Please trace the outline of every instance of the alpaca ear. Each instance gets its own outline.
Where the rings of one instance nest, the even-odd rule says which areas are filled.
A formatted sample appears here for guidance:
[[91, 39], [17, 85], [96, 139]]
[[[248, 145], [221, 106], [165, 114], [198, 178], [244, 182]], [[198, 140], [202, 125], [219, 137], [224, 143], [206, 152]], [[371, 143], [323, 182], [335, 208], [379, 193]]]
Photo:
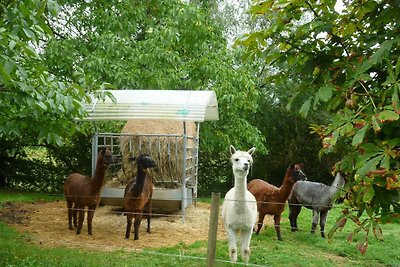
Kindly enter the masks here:
[[251, 155], [252, 155], [256, 149], [257, 148], [253, 147], [251, 149], [246, 152]]
[[100, 151], [103, 156], [104, 156], [106, 151], [106, 147], [103, 147], [103, 149], [102, 147]]
[[235, 154], [236, 152], [236, 151], [235, 147], [231, 145], [230, 147], [230, 151], [231, 155]]

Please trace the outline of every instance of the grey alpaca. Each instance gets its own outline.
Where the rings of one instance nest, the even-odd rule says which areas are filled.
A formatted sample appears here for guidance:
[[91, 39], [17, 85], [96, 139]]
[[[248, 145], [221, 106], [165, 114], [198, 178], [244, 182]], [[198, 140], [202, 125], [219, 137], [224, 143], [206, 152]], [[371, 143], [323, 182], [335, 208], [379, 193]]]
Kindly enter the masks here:
[[338, 172], [331, 186], [326, 185], [321, 183], [305, 181], [298, 181], [294, 186], [288, 199], [289, 207], [289, 218], [292, 231], [298, 231], [297, 222], [297, 218], [301, 210], [302, 206], [313, 210], [313, 216], [311, 233], [315, 233], [316, 228], [318, 224], [318, 220], [320, 220], [320, 227], [321, 235], [324, 239], [325, 235], [324, 230], [328, 212], [332, 207], [337, 192], [345, 183], [343, 175]]

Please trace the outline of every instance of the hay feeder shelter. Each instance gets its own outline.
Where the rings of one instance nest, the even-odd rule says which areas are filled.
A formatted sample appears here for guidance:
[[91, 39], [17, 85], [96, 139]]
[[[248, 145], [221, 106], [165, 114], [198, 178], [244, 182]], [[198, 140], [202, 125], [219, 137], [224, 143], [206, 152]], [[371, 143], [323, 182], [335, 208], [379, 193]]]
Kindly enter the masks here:
[[[136, 156], [140, 153], [149, 153], [156, 162], [157, 167], [150, 170], [149, 175], [155, 185], [153, 196], [153, 205], [154, 209], [171, 210], [181, 210], [183, 221], [185, 220], [185, 208], [195, 202], [197, 197], [198, 169], [199, 136], [200, 122], [209, 121], [214, 121], [219, 119], [216, 95], [214, 91], [172, 90], [109, 90], [115, 99], [107, 97], [103, 100], [94, 97], [85, 106], [88, 115], [86, 119], [94, 122], [96, 130], [92, 142], [92, 175], [95, 169], [96, 159], [99, 149], [106, 146], [110, 147], [117, 160], [110, 167], [106, 183], [101, 192], [101, 204], [114, 205], [123, 205], [124, 189], [128, 181], [135, 176], [136, 165], [129, 160], [132, 156]], [[127, 121], [121, 133], [98, 132], [95, 121]]]

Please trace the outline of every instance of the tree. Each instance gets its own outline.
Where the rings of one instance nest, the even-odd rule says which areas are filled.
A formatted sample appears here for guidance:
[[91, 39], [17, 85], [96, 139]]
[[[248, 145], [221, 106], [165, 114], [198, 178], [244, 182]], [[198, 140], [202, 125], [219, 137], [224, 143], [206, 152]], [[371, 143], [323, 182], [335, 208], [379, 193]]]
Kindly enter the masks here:
[[[361, 253], [365, 253], [368, 245], [368, 238], [371, 231], [378, 239], [382, 238], [381, 223], [400, 222], [400, 210], [399, 197], [400, 179], [399, 158], [400, 154], [399, 123], [400, 106], [399, 102], [400, 82], [400, 44], [398, 6], [400, 1], [344, 1], [344, 10], [335, 9], [336, 1], [331, 0], [315, 1], [258, 1], [249, 10], [255, 17], [261, 16], [269, 22], [268, 26], [244, 36], [236, 42], [247, 49], [247, 56], [251, 58], [263, 58], [269, 67], [275, 70], [265, 81], [277, 84], [287, 82], [287, 76], [297, 79], [288, 108], [297, 108], [302, 116], [306, 117], [310, 110], [325, 110], [332, 113], [330, 123], [312, 126], [312, 130], [320, 137], [323, 145], [321, 156], [336, 152], [343, 156], [336, 164], [336, 170], [345, 173], [347, 177], [344, 213], [332, 230], [329, 237], [349, 219], [357, 223], [354, 232], [349, 236], [349, 240], [361, 230], [365, 230], [365, 239], [356, 245]], [[298, 106], [299, 100], [302, 104]]]
[[199, 5], [177, 1], [154, 1], [117, 1], [96, 1], [96, 3], [87, 3], [80, 1], [62, 1], [60, 15], [51, 25], [56, 37], [49, 42], [45, 49], [46, 61], [53, 71], [62, 77], [73, 77], [74, 73], [83, 69], [90, 81], [101, 81], [120, 89], [178, 89], [213, 90], [217, 92], [220, 114], [220, 121], [203, 123], [201, 129], [201, 150], [206, 153], [214, 153], [225, 156], [230, 143], [240, 144], [244, 147], [257, 146], [262, 153], [266, 152], [262, 137], [257, 129], [246, 121], [245, 117], [256, 109], [258, 92], [255, 88], [251, 69], [240, 63], [239, 58], [233, 51], [228, 49], [220, 26], [210, 16], [210, 10]]
[[[17, 178], [21, 181], [32, 179], [39, 185], [38, 177], [47, 177], [51, 168], [56, 173], [55, 167], [50, 168], [47, 163], [26, 159], [26, 151], [22, 148], [28, 146], [61, 145], [64, 139], [71, 136], [77, 130], [77, 125], [73, 120], [84, 115], [81, 103], [87, 92], [80, 84], [71, 82], [54, 75], [45, 64], [41, 53], [43, 44], [52, 37], [52, 32], [47, 23], [48, 19], [57, 13], [58, 5], [53, 1], [37, 1], [33, 0], [21, 1], [10, 0], [0, 2], [0, 141], [0, 157], [2, 164], [0, 175], [0, 186], [7, 186]], [[47, 186], [42, 184], [42, 188]]]
[[[222, 28], [211, 16], [207, 5], [198, 5], [178, 0], [168, 1], [151, 0], [146, 1], [50, 1], [28, 0], [24, 1], [10, 1], [2, 6], [2, 38], [0, 42], [5, 60], [1, 65], [1, 86], [2, 102], [0, 108], [1, 116], [0, 135], [2, 144], [9, 142], [10, 148], [3, 153], [7, 159], [15, 157], [11, 152], [14, 148], [29, 145], [43, 145], [51, 149], [53, 154], [67, 166], [73, 164], [73, 159], [66, 159], [66, 154], [54, 146], [69, 145], [69, 140], [82, 140], [85, 136], [90, 143], [87, 125], [76, 122], [85, 115], [82, 104], [90, 94], [100, 94], [100, 89], [178, 89], [213, 90], [217, 93], [221, 121], [201, 124], [201, 148], [203, 156], [211, 155], [219, 159], [227, 158], [229, 144], [246, 147], [256, 146], [259, 153], [266, 153], [262, 134], [245, 119], [257, 108], [258, 92], [254, 85], [254, 78], [249, 67], [240, 63], [238, 54], [228, 48], [222, 33]], [[76, 138], [70, 137], [79, 131], [85, 134]]]
[[265, 142], [269, 152], [268, 155], [262, 155], [255, 160], [252, 175], [254, 177], [265, 179], [270, 183], [280, 186], [286, 170], [289, 165], [295, 163], [304, 163], [303, 169], [309, 180], [330, 184], [332, 180], [331, 170], [335, 163], [335, 157], [331, 156], [322, 160], [317, 156], [320, 149], [320, 141], [314, 136], [309, 134], [310, 130], [309, 127], [310, 123], [324, 123], [327, 119], [325, 114], [311, 112], [307, 118], [303, 118], [296, 112], [286, 110], [285, 106], [289, 101], [288, 97], [283, 95], [291, 89], [286, 86], [282, 88], [271, 85], [266, 85], [261, 88], [262, 96], [259, 102], [260, 109], [249, 119], [252, 124], [256, 125], [265, 138]]
[[1, 97], [0, 112], [0, 138], [10, 140], [18, 140], [27, 144], [34, 143], [38, 144], [53, 143], [60, 145], [63, 137], [68, 136], [76, 129], [73, 119], [82, 116], [81, 102], [87, 93], [78, 83], [72, 83], [55, 75], [48, 69], [40, 53], [41, 45], [52, 37], [52, 32], [47, 24], [46, 20], [57, 12], [57, 4], [52, 1], [39, 1], [29, 0], [27, 1], [9, 1], [1, 4], [0, 39], [0, 93]]

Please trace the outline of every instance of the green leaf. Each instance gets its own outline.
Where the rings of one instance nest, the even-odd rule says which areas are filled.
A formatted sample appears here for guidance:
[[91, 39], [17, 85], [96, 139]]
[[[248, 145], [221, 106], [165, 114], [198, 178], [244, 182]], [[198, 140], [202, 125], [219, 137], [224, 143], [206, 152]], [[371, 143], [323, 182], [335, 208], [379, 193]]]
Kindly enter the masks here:
[[362, 129], [358, 130], [358, 131], [354, 136], [352, 140], [352, 146], [357, 146], [361, 144], [362, 143], [365, 136], [367, 130], [369, 129], [370, 125], [368, 122]]
[[11, 80], [11, 76], [10, 75], [1, 64], [0, 66], [0, 77], [2, 81], [4, 84], [8, 84]]
[[53, 137], [55, 142], [58, 146], [62, 146], [63, 144], [63, 142], [60, 136], [56, 134], [55, 133]]
[[364, 192], [363, 197], [363, 202], [368, 203], [370, 203], [373, 198], [375, 194], [375, 193], [374, 189], [372, 185], [368, 186]]
[[13, 50], [17, 43], [15, 40], [10, 40], [9, 45], [10, 50]]
[[322, 87], [321, 87], [318, 92], [318, 97], [324, 102], [325, 102], [329, 101], [332, 97], [332, 93], [334, 89], [335, 88], [331, 85], [326, 85]]
[[366, 162], [365, 163], [357, 172], [358, 175], [360, 176], [364, 176], [370, 171], [376, 170], [377, 168], [377, 166], [384, 156], [382, 154], [371, 159]]
[[384, 84], [390, 83], [388, 84], [395, 82], [396, 80], [396, 76], [394, 70], [394, 68], [389, 60], [390, 59], [384, 58], [384, 60], [386, 64], [388, 76], [387, 80]]
[[341, 128], [340, 126], [340, 135], [343, 136], [344, 136], [350, 133], [354, 130], [354, 126], [350, 123], [348, 123], [344, 124]]
[[26, 36], [30, 39], [36, 42], [36, 35], [33, 31], [28, 28], [25, 28], [24, 26], [23, 30]]
[[384, 155], [383, 159], [382, 159], [380, 164], [381, 168], [385, 168], [383, 169], [389, 170], [390, 168], [390, 157], [388, 155]]
[[36, 104], [45, 111], [47, 110], [47, 106], [41, 101], [37, 101]]
[[371, 56], [370, 61], [373, 63], [371, 64], [375, 64], [382, 61], [382, 59], [388, 56], [391, 50], [392, 46], [396, 41], [397, 40], [388, 40], [383, 42], [378, 50]]
[[303, 103], [302, 107], [300, 109], [299, 113], [301, 117], [306, 118], [308, 114], [310, 107], [312, 99], [312, 97], [310, 97], [307, 101]]
[[375, 133], [379, 133], [381, 130], [381, 128], [378, 122], [376, 117], [374, 116], [373, 115], [371, 120], [372, 122], [373, 129]]
[[383, 154], [384, 152], [383, 148], [380, 147], [372, 143], [365, 143], [361, 145], [360, 144], [359, 150], [364, 151], [361, 153], [363, 154], [356, 157], [356, 166], [355, 164], [356, 169], [359, 169], [363, 167], [368, 160], [370, 160], [370, 159]]
[[395, 121], [399, 119], [399, 114], [391, 110], [384, 110], [376, 115], [378, 120], [381, 122], [388, 122]]
[[353, 34], [354, 32], [357, 28], [357, 26], [352, 23], [351, 23], [347, 24], [347, 25], [343, 27], [343, 32], [341, 33], [345, 36], [347, 36]]
[[395, 68], [395, 75], [397, 78], [400, 74], [400, 55], [399, 58], [398, 57], [397, 62]]
[[271, 1], [272, 0], [268, 1], [264, 1], [256, 5], [252, 5], [250, 8], [249, 13], [252, 14], [264, 14], [270, 9], [272, 5], [275, 1]]
[[281, 1], [273, 1], [272, 9], [273, 8], [282, 9], [286, 7], [291, 4], [291, 1], [283, 0], [279, 0]]
[[47, 0], [47, 7], [52, 15], [56, 17], [60, 10], [60, 8], [58, 4], [57, 1], [51, 0]]

